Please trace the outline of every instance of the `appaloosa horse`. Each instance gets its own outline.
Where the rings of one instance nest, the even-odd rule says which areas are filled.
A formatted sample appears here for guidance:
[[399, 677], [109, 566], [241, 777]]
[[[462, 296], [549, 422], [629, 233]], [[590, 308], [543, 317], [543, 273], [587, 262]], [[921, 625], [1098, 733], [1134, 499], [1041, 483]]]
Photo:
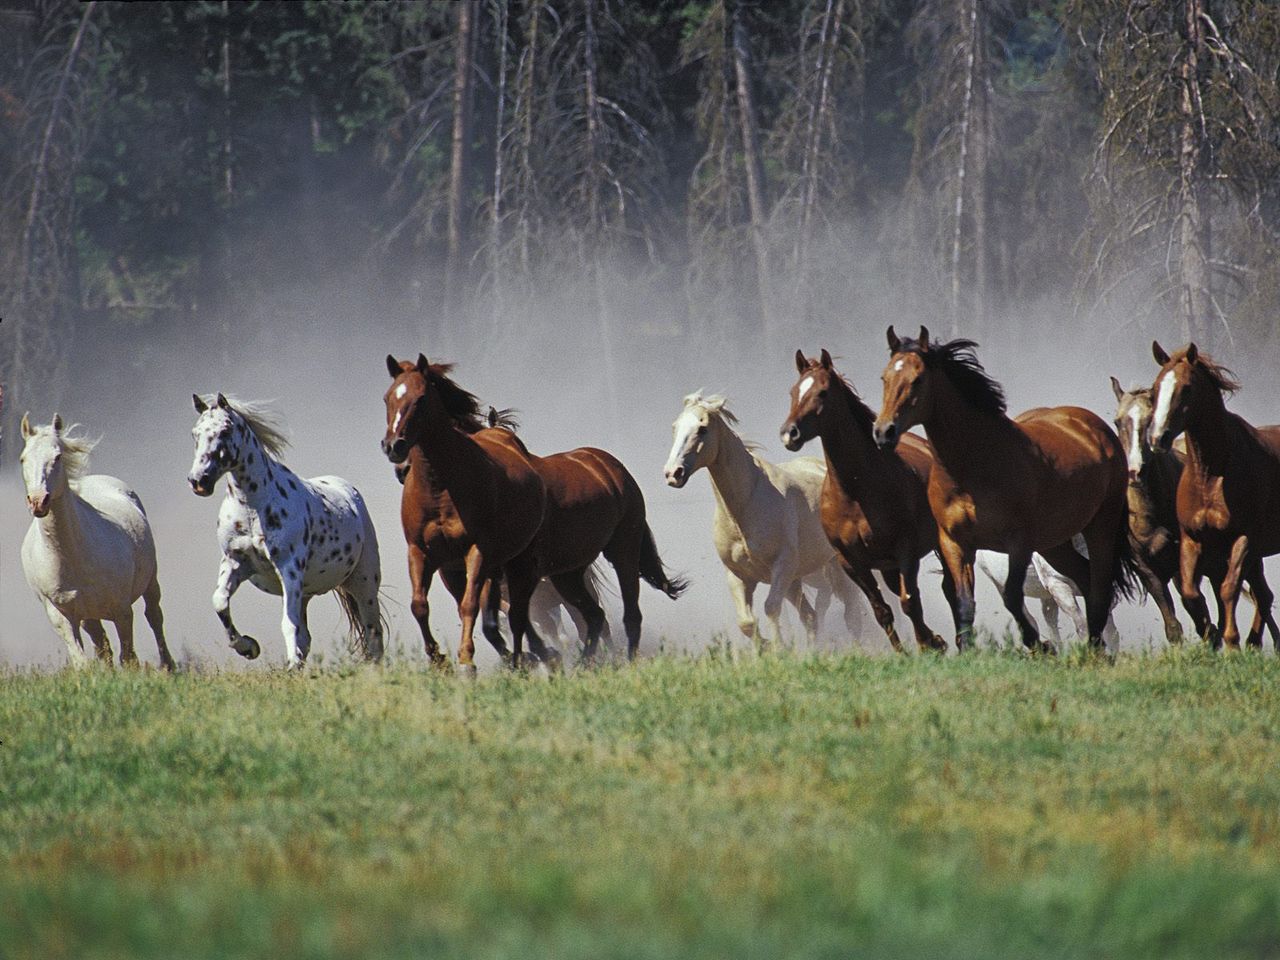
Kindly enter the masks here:
[[[794, 360], [801, 379], [791, 388], [790, 411], [779, 432], [785, 448], [795, 452], [814, 437], [820, 437], [827, 467], [822, 493], [820, 513], [823, 527], [847, 574], [865, 593], [876, 618], [895, 650], [902, 651], [891, 611], [881, 594], [872, 572], [880, 569], [890, 587], [896, 587], [903, 611], [910, 617], [919, 648], [946, 651], [946, 642], [925, 624], [918, 584], [919, 560], [937, 547], [937, 528], [926, 497], [926, 484], [935, 465], [929, 443], [909, 434], [898, 450], [879, 450], [871, 434], [874, 415], [844, 378], [834, 370], [830, 355], [824, 348], [819, 358], [808, 359], [797, 349]], [[944, 592], [955, 610], [951, 574], [944, 570]]]
[[[957, 646], [971, 644], [974, 616], [974, 562], [977, 549], [992, 549], [1010, 556], [1003, 598], [1028, 648], [1052, 650], [1023, 611], [1023, 583], [1032, 552], [1040, 552], [1054, 567], [1084, 589], [1090, 645], [1099, 648], [1115, 592], [1131, 593], [1132, 571], [1127, 534], [1125, 458], [1117, 437], [1100, 417], [1080, 407], [1036, 408], [1010, 420], [1001, 386], [988, 376], [973, 352], [974, 342], [962, 339], [933, 344], [923, 325], [916, 339], [900, 339], [890, 325], [887, 335], [891, 358], [884, 371], [884, 405], [874, 427], [877, 442], [887, 450], [897, 446], [910, 426], [924, 426], [937, 459], [929, 479], [928, 500], [938, 526], [940, 551], [958, 592]], [[1072, 548], [1071, 539], [1083, 533], [1089, 559]]]
[[[1154, 341], [1152, 354], [1161, 368], [1151, 388], [1156, 403], [1149, 427], [1149, 443], [1160, 450], [1169, 450], [1177, 434], [1185, 432], [1187, 449], [1186, 463], [1177, 487], [1176, 509], [1180, 535], [1179, 567], [1182, 597], [1201, 637], [1237, 649], [1240, 638], [1235, 610], [1243, 582], [1251, 584], [1258, 612], [1268, 619], [1273, 597], [1263, 575], [1263, 558], [1280, 552], [1280, 426], [1255, 427], [1226, 409], [1224, 396], [1240, 388], [1230, 371], [1199, 351], [1194, 342], [1170, 356]], [[1220, 634], [1212, 626], [1198, 581], [1206, 571], [1222, 603]], [[1258, 615], [1246, 640], [1249, 645], [1262, 644]]]

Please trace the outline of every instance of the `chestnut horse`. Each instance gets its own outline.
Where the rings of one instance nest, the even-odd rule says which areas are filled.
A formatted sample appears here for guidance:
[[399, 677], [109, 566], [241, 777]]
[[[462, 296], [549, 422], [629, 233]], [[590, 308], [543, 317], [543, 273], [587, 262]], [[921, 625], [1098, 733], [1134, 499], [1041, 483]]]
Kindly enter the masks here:
[[[899, 339], [891, 325], [886, 333], [892, 357], [884, 373], [884, 402], [873, 429], [881, 447], [895, 448], [909, 427], [923, 425], [937, 457], [928, 485], [929, 503], [938, 525], [940, 551], [958, 592], [957, 645], [962, 649], [971, 643], [974, 617], [974, 562], [977, 549], [992, 549], [1010, 556], [1003, 598], [1029, 649], [1053, 651], [1024, 612], [1023, 583], [1034, 551], [1084, 590], [1090, 646], [1100, 649], [1115, 591], [1129, 596], [1134, 581], [1127, 534], [1125, 456], [1114, 433], [1096, 414], [1079, 407], [1036, 408], [1010, 420], [1001, 386], [988, 376], [973, 353], [974, 341], [960, 339], [933, 345], [923, 325], [917, 339]], [[1072, 547], [1071, 538], [1082, 532], [1088, 550], [1088, 560]]]
[[[1224, 396], [1239, 388], [1231, 372], [1200, 352], [1194, 342], [1170, 356], [1154, 341], [1152, 354], [1161, 367], [1152, 387], [1156, 405], [1149, 428], [1149, 443], [1160, 450], [1169, 450], [1177, 433], [1185, 432], [1187, 448], [1186, 464], [1177, 487], [1177, 517], [1181, 535], [1179, 563], [1182, 597], [1200, 635], [1211, 642], [1238, 649], [1240, 639], [1235, 609], [1244, 580], [1252, 586], [1258, 611], [1268, 620], [1273, 596], [1263, 576], [1263, 558], [1280, 552], [1280, 426], [1255, 427], [1226, 409]], [[1199, 585], [1200, 576], [1207, 572], [1222, 604], [1220, 634], [1213, 629]], [[1261, 645], [1260, 617], [1256, 615], [1246, 643]]]
[[[388, 426], [381, 446], [391, 463], [402, 464], [419, 451], [406, 477], [402, 505], [402, 522], [409, 545], [410, 572], [414, 587], [413, 612], [422, 628], [428, 655], [437, 663], [442, 658], [426, 624], [429, 569], [440, 569], [450, 590], [457, 595], [458, 575], [444, 561], [465, 546], [459, 610], [463, 624], [457, 660], [465, 668], [473, 665], [475, 624], [485, 584], [506, 575], [509, 592], [508, 618], [513, 638], [512, 662], [518, 664], [525, 636], [536, 657], [546, 660], [549, 652], [530, 625], [527, 606], [540, 578], [531, 547], [546, 514], [546, 488], [522, 446], [507, 430], [478, 429], [479, 423], [459, 416], [461, 396], [442, 365], [433, 367], [421, 353], [416, 362], [386, 358], [392, 383], [385, 396]], [[495, 602], [486, 606], [486, 634], [492, 641], [496, 635], [497, 590], [491, 591]]]
[[[896, 585], [902, 609], [910, 617], [920, 649], [946, 650], [946, 643], [925, 624], [917, 580], [920, 558], [937, 548], [937, 529], [926, 495], [926, 485], [935, 461], [929, 443], [909, 434], [898, 450], [878, 450], [872, 435], [873, 413], [834, 367], [825, 348], [818, 359], [807, 359], [799, 349], [794, 357], [800, 378], [791, 389], [790, 411], [779, 432], [784, 446], [793, 453], [814, 437], [820, 437], [827, 466], [819, 507], [822, 526], [846, 573], [866, 595], [876, 618], [895, 650], [902, 652], [891, 611], [882, 596], [872, 572], [879, 569], [892, 589]], [[944, 591], [955, 610], [951, 576], [944, 571]]]
[[[467, 583], [465, 560], [474, 542], [461, 520], [448, 490], [444, 487], [422, 444], [411, 444], [407, 459], [396, 466], [396, 476], [404, 486], [401, 503], [401, 524], [407, 543], [409, 574], [412, 588], [411, 613], [420, 627], [427, 656], [437, 667], [447, 661], [429, 627], [429, 590], [436, 571], [457, 604], [460, 617]], [[489, 417], [483, 417], [478, 399], [449, 378], [452, 364], [429, 363], [425, 375], [435, 385], [442, 404], [457, 429], [469, 435], [482, 435], [493, 442], [511, 445], [527, 456], [527, 452], [509, 429], [515, 424], [510, 412], [490, 409]], [[495, 617], [489, 616], [487, 606], [482, 623], [483, 633], [504, 660], [510, 656]], [[412, 368], [389, 358], [388, 369], [394, 378]]]

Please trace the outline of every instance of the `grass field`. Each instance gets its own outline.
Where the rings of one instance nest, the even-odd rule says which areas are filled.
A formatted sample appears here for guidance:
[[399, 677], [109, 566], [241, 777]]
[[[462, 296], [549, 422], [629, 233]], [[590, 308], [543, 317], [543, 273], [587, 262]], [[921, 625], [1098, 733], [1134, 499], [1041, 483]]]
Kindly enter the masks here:
[[469, 682], [406, 669], [204, 676], [101, 671], [0, 677], [0, 957], [433, 957], [588, 958], [763, 957], [1280, 957], [1280, 659], [1247, 655], [1222, 658], [1191, 652], [1110, 664], [986, 654], [955, 658], [672, 658], [550, 679], [496, 675]]

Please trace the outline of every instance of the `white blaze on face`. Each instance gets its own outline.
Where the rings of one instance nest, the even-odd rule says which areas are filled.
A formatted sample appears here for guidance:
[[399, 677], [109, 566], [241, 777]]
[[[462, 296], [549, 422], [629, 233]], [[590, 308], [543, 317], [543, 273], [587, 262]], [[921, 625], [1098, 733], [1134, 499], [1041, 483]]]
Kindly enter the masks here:
[[900, 371], [903, 369], [905, 360], [899, 359], [894, 365], [894, 371]]
[[1160, 379], [1157, 391], [1157, 401], [1152, 423], [1152, 438], [1158, 438], [1166, 431], [1175, 387], [1171, 373], [1166, 373]]
[[[398, 410], [397, 411], [392, 424], [392, 428], [391, 428], [393, 432], [397, 430], [401, 421], [402, 417], [402, 412]], [[403, 389], [403, 386], [400, 388]]]
[[691, 408], [686, 408], [677, 418], [673, 425], [673, 444], [664, 470], [668, 474], [678, 466], [685, 465], [686, 474], [691, 474], [696, 467], [687, 465], [683, 462], [694, 452], [697, 445], [698, 430], [701, 424], [698, 414]]
[[797, 398], [801, 400], [813, 385], [813, 376], [807, 376], [799, 383]]
[[1143, 460], [1142, 455], [1141, 428], [1141, 417], [1139, 408], [1135, 405], [1130, 407], [1128, 415], [1131, 421], [1131, 428], [1127, 456], [1129, 469], [1135, 473], [1141, 470]]
[[407, 391], [407, 384], [402, 383], [395, 389], [394, 395], [397, 399], [401, 399]]

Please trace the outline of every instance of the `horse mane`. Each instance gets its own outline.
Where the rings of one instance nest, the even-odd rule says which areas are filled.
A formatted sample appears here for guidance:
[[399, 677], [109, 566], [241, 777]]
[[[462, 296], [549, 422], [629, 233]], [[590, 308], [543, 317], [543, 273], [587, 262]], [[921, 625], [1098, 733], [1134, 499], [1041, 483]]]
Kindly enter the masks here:
[[[279, 457], [290, 444], [276, 414], [264, 403], [243, 400], [233, 396], [225, 396], [228, 407], [243, 419], [246, 425], [269, 454]], [[213, 407], [217, 405], [217, 394], [210, 394], [201, 397], [208, 406]]]
[[684, 398], [684, 407], [698, 406], [719, 416], [726, 426], [749, 451], [755, 452], [763, 449], [760, 444], [743, 437], [735, 428], [739, 425], [739, 418], [727, 405], [727, 397], [721, 394], [710, 394], [704, 395], [700, 389]]
[[446, 411], [460, 429], [467, 433], [474, 433], [494, 425], [515, 432], [519, 425], [514, 409], [492, 410], [492, 418], [487, 411], [482, 411], [479, 399], [472, 393], [459, 385], [449, 375], [454, 369], [454, 363], [437, 362], [429, 364], [426, 376], [429, 383], [434, 386]]
[[1002, 385], [988, 374], [974, 352], [977, 342], [962, 337], [943, 343], [933, 343], [923, 346], [916, 340], [903, 338], [898, 351], [915, 353], [922, 358], [927, 368], [934, 369], [945, 374], [965, 399], [983, 412], [994, 415], [1004, 415], [1008, 408]]
[[[80, 428], [80, 424], [72, 424], [53, 436], [59, 443], [63, 459], [63, 467], [68, 479], [78, 479], [88, 474], [89, 456], [100, 440], [72, 434]], [[52, 424], [35, 428], [39, 430], [52, 432]]]
[[[876, 418], [876, 414], [863, 400], [850, 380], [833, 368], [829, 368], [827, 372], [832, 376], [833, 381], [843, 386], [849, 410], [860, 431], [871, 434]], [[822, 369], [821, 364], [815, 360], [810, 363], [809, 370], [814, 371]]]
[[1226, 394], [1232, 394], [1239, 390], [1241, 385], [1233, 371], [1229, 368], [1213, 360], [1213, 358], [1203, 353], [1199, 353], [1193, 366], [1205, 374], [1219, 391]]

